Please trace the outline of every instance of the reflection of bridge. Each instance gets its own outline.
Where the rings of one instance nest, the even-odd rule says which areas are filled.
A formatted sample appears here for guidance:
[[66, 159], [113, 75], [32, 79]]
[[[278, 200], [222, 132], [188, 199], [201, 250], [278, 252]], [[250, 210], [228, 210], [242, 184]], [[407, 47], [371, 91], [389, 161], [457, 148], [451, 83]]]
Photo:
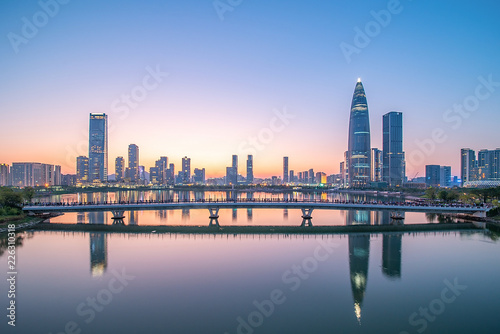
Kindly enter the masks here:
[[484, 217], [488, 211], [486, 207], [425, 204], [410, 202], [387, 203], [375, 202], [356, 202], [313, 200], [258, 200], [253, 199], [249, 200], [231, 200], [227, 201], [215, 200], [183, 201], [151, 202], [91, 203], [54, 203], [24, 206], [23, 211], [37, 214], [51, 212], [97, 212], [108, 211], [113, 213], [113, 218], [123, 218], [124, 211], [157, 210], [190, 209], [209, 209], [209, 218], [214, 219], [218, 218], [219, 209], [235, 209], [239, 208], [256, 209], [300, 209], [302, 213], [302, 218], [310, 224], [313, 210], [317, 209], [338, 210], [358, 210], [404, 212], [419, 212], [443, 214], [471, 214]]

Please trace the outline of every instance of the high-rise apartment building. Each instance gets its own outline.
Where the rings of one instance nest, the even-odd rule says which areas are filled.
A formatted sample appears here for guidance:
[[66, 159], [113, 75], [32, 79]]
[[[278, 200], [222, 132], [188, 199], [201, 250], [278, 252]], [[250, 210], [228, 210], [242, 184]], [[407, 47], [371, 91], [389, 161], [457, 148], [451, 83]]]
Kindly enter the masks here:
[[61, 173], [61, 167], [58, 165], [53, 165], [29, 162], [24, 162], [20, 163], [13, 163], [11, 168], [12, 180], [12, 185], [18, 187], [28, 187], [61, 185], [62, 180]]
[[204, 185], [205, 183], [206, 178], [205, 177], [205, 168], [200, 169], [196, 168], [194, 170], [194, 181], [197, 185], [198, 184]]
[[129, 181], [134, 183], [139, 181], [140, 180], [139, 169], [139, 148], [138, 146], [134, 144], [130, 144], [128, 148], [128, 167], [126, 170], [126, 177]]
[[115, 159], [115, 180], [119, 182], [123, 180], [124, 179], [125, 165], [125, 159], [121, 156], [120, 156]]
[[4, 163], [0, 164], [0, 186], [9, 186], [11, 182], [10, 181], [10, 168], [8, 164], [2, 164]]
[[182, 183], [188, 184], [191, 180], [191, 163], [190, 165], [191, 159], [186, 156], [183, 158], [182, 159]]

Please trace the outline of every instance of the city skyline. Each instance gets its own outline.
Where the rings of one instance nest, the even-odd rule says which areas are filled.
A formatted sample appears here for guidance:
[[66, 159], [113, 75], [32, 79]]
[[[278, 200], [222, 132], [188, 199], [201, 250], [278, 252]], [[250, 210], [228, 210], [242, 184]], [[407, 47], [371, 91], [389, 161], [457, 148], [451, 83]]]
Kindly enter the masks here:
[[[347, 147], [348, 109], [353, 80], [362, 77], [370, 98], [371, 147], [382, 147], [382, 115], [393, 110], [403, 111], [405, 132], [404, 149], [408, 162], [407, 175], [424, 174], [426, 164], [450, 165], [454, 175], [460, 175], [460, 149], [467, 146], [475, 150], [497, 148], [495, 126], [500, 123], [499, 65], [494, 56], [497, 45], [491, 43], [500, 27], [491, 9], [500, 6], [494, 1], [481, 8], [465, 1], [435, 5], [424, 2], [401, 2], [387, 25], [379, 24], [380, 33], [366, 35], [365, 27], [389, 7], [386, 1], [361, 1], [350, 4], [327, 3], [284, 5], [257, 2], [236, 7], [221, 19], [210, 2], [196, 8], [171, 1], [150, 1], [145, 4], [126, 4], [110, 1], [96, 17], [91, 3], [60, 5], [58, 13], [27, 42], [19, 45], [16, 53], [8, 37], [0, 45], [3, 92], [0, 104], [3, 118], [0, 137], [0, 162], [36, 161], [61, 165], [63, 173], [76, 173], [74, 159], [88, 153], [87, 123], [88, 113], [109, 113], [109, 170], [115, 157], [127, 155], [126, 146], [132, 142], [143, 148], [142, 165], [153, 166], [157, 157], [167, 155], [177, 166], [185, 155], [207, 168], [207, 177], [224, 176], [227, 156], [237, 153], [242, 158], [251, 153], [256, 161], [267, 161], [258, 170], [261, 176], [282, 175], [282, 156], [292, 159], [295, 171], [313, 168], [332, 174], [339, 173], [339, 164]], [[0, 8], [0, 31], [5, 35], [22, 34], [23, 16], [29, 20], [42, 9], [38, 3], [17, 4], [4, 1]], [[257, 137], [275, 124], [272, 140], [251, 145], [249, 139]], [[309, 127], [314, 145], [305, 145], [301, 134]], [[347, 57], [341, 45], [355, 46], [359, 50]], [[424, 14], [427, 24], [421, 29], [413, 29]], [[117, 60], [116, 49], [127, 53], [129, 57]], [[366, 46], [360, 47], [363, 35], [370, 36]], [[439, 141], [433, 140], [435, 130], [441, 133]]]

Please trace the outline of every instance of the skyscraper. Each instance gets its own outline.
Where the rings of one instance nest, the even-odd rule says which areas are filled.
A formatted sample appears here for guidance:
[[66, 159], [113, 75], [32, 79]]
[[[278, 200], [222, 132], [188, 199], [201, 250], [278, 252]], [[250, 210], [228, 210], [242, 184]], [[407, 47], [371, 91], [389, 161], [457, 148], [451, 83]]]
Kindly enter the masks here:
[[108, 164], [108, 136], [107, 115], [103, 113], [90, 113], [89, 130], [89, 182], [107, 182]]
[[362, 187], [367, 185], [370, 180], [371, 151], [370, 140], [370, 133], [369, 116], [366, 95], [360, 78], [358, 79], [353, 96], [351, 107], [350, 116], [348, 140], [348, 156], [349, 160], [348, 171], [349, 187]]
[[440, 186], [443, 187], [450, 187], [451, 185], [451, 166], [440, 166]]
[[237, 155], [233, 155], [232, 158], [232, 164], [231, 166], [226, 168], [226, 185], [235, 185], [237, 184], [238, 176], [238, 159]]
[[441, 170], [441, 166], [437, 165], [426, 165], [426, 185], [435, 187], [440, 185], [441, 179], [440, 181]]
[[130, 144], [128, 148], [128, 166], [126, 176], [131, 182], [135, 182], [139, 181], [139, 148], [138, 146], [134, 144]]
[[289, 158], [288, 157], [284, 157], [283, 160], [283, 183], [288, 183], [289, 181], [289, 164], [288, 166], [289, 160], [288, 162]]
[[123, 180], [124, 176], [125, 166], [125, 161], [123, 157], [120, 156], [115, 159], [115, 177], [116, 181], [120, 181]]
[[312, 184], [316, 183], [315, 182], [315, 176], [314, 171], [313, 169], [309, 169], [308, 174], [308, 178], [307, 183]]
[[166, 183], [170, 185], [174, 185], [175, 183], [175, 167], [173, 163], [170, 163], [169, 166], [168, 171], [167, 169]]
[[404, 179], [404, 163], [403, 140], [403, 130], [402, 121], [403, 117], [401, 112], [389, 112], [383, 116], [383, 180], [391, 187], [402, 186]]
[[253, 155], [248, 155], [247, 162], [247, 171], [246, 180], [247, 184], [252, 184], [254, 180], [253, 171]]
[[182, 182], [188, 184], [186, 183], [190, 183], [191, 175], [190, 162], [190, 158], [186, 158], [188, 157], [186, 155], [183, 159], [182, 157]]
[[461, 182], [463, 187], [465, 182], [476, 181], [475, 173], [477, 165], [476, 160], [475, 151], [468, 148], [462, 148], [461, 151]]
[[382, 181], [382, 168], [383, 164], [382, 151], [377, 148], [372, 148], [371, 155], [371, 180], [374, 182], [378, 182]]
[[238, 156], [236, 155], [232, 155], [232, 167], [235, 168], [236, 175], [238, 175]]
[[162, 156], [164, 157], [160, 157], [160, 159], [155, 162], [155, 167], [158, 168], [158, 183], [162, 184], [166, 184], [167, 180], [168, 162], [168, 157]]
[[197, 184], [205, 185], [205, 168], [200, 169], [196, 168], [194, 170], [194, 182]]
[[87, 183], [89, 180], [89, 160], [87, 157], [83, 156], [79, 156], [78, 158], [77, 156], [77, 162], [76, 175], [77, 183], [81, 184], [83, 183]]

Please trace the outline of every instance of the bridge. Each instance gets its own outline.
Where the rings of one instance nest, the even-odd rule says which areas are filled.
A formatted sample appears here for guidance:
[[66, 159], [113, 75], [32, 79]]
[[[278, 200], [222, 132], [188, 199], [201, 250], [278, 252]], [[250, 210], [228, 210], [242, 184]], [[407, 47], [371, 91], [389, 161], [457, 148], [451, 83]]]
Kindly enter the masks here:
[[208, 209], [212, 226], [212, 219], [218, 226], [219, 209], [236, 209], [240, 208], [255, 209], [298, 209], [302, 210], [303, 225], [311, 225], [312, 213], [314, 209], [331, 210], [356, 210], [379, 211], [389, 211], [395, 214], [403, 212], [417, 212], [443, 214], [466, 214], [478, 217], [485, 217], [489, 207], [454, 204], [446, 204], [410, 202], [364, 202], [316, 200], [264, 199], [211, 200], [196, 200], [187, 201], [179, 200], [175, 201], [171, 200], [160, 202], [149, 201], [96, 203], [71, 203], [65, 202], [30, 205], [24, 206], [23, 211], [33, 214], [37, 214], [57, 212], [61, 213], [70, 212], [98, 212], [107, 211], [112, 213], [114, 220], [124, 219], [124, 211], [159, 210], [188, 209]]

